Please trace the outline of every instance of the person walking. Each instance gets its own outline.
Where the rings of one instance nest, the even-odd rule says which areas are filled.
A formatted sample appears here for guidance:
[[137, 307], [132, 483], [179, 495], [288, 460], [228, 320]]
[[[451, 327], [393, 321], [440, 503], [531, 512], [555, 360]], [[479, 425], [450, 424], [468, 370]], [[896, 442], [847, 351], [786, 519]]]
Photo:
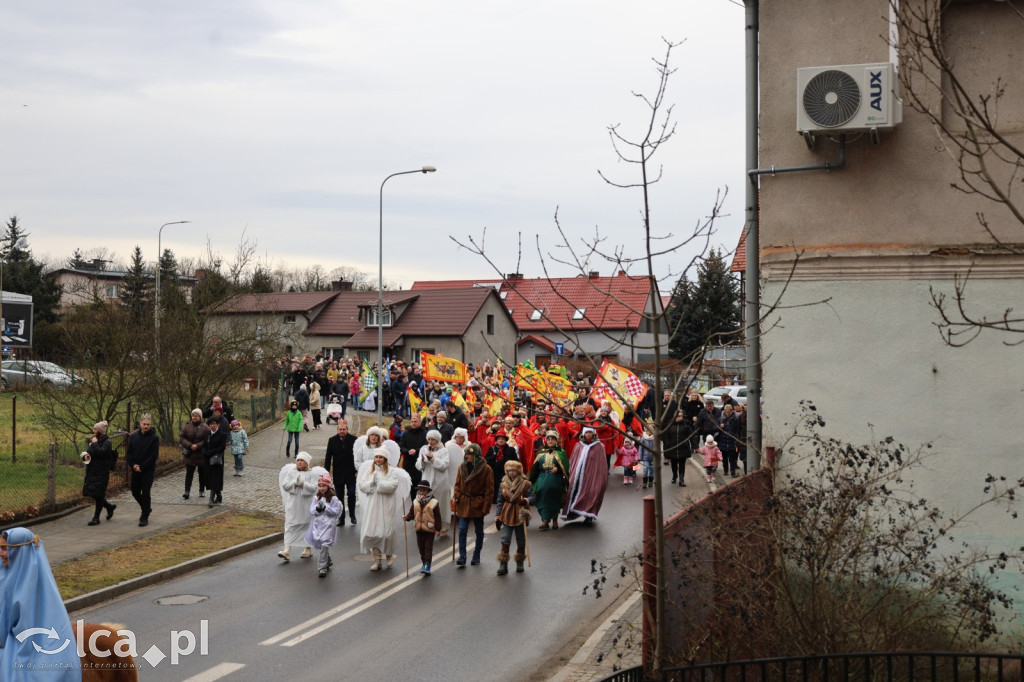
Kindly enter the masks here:
[[570, 459], [570, 473], [569, 490], [563, 510], [563, 519], [568, 520], [583, 517], [585, 525], [591, 525], [598, 516], [608, 484], [608, 462], [603, 446], [597, 438], [595, 429], [590, 426], [583, 428], [580, 439], [574, 449]]
[[[318, 489], [318, 475], [310, 470], [311, 456], [305, 452], [301, 452], [296, 455], [295, 462], [285, 464], [279, 474], [279, 486], [285, 511], [284, 534], [284, 547], [277, 555], [286, 562], [290, 561], [290, 549], [292, 545], [305, 544], [305, 535], [311, 521], [309, 505]], [[308, 558], [312, 556], [312, 549], [307, 544], [300, 558]]]
[[414, 529], [422, 566], [420, 572], [425, 577], [430, 575], [433, 551], [434, 539], [441, 535], [441, 527], [442, 517], [438, 500], [432, 494], [431, 485], [428, 481], [424, 480], [418, 484], [415, 497], [412, 502], [409, 512], [402, 518], [405, 522], [414, 521]]
[[516, 460], [505, 461], [505, 474], [499, 486], [495, 525], [501, 536], [500, 540], [501, 546], [497, 559], [499, 563], [497, 575], [502, 576], [508, 573], [509, 552], [513, 533], [516, 541], [517, 552], [514, 556], [517, 574], [524, 572], [526, 532], [525, 527], [531, 516], [529, 508], [535, 501], [529, 479], [524, 476], [522, 463]]
[[376, 450], [372, 461], [363, 463], [358, 473], [357, 488], [364, 501], [360, 531], [360, 547], [362, 552], [371, 554], [374, 559], [370, 571], [381, 571], [382, 558], [386, 559], [386, 567], [391, 568], [393, 564], [393, 557], [396, 550], [395, 533], [403, 515], [403, 508], [411, 491], [411, 480], [404, 469], [397, 467], [398, 454], [381, 447]]
[[545, 434], [544, 445], [537, 453], [529, 474], [529, 478], [533, 484], [536, 498], [535, 504], [542, 520], [540, 531], [546, 531], [550, 528], [558, 530], [558, 515], [562, 506], [568, 485], [568, 459], [564, 451], [559, 445], [559, 436], [557, 430], [551, 429]]
[[310, 392], [309, 397], [310, 409], [312, 416], [312, 423], [314, 431], [321, 427], [321, 415], [322, 405], [320, 384], [315, 381], [310, 384]]
[[303, 425], [303, 418], [302, 414], [299, 410], [299, 402], [293, 399], [290, 404], [290, 409], [285, 413], [283, 429], [287, 432], [286, 454], [286, 458], [290, 458], [291, 446], [294, 439], [296, 453], [299, 453], [300, 443], [300, 437]]
[[213, 416], [208, 419], [207, 423], [209, 430], [204, 451], [204, 456], [206, 467], [207, 489], [210, 494], [209, 507], [222, 503], [224, 459], [229, 437], [227, 432], [221, 428], [221, 417]]
[[244, 456], [248, 454], [249, 444], [249, 440], [246, 432], [237, 419], [230, 422], [230, 446], [234, 461], [235, 476], [244, 476]]
[[459, 556], [455, 564], [460, 568], [465, 567], [467, 552], [467, 536], [469, 521], [473, 522], [476, 538], [471, 564], [475, 566], [480, 564], [480, 557], [484, 539], [484, 517], [490, 513], [494, 491], [493, 473], [491, 467], [484, 463], [480, 446], [475, 443], [468, 443], [463, 451], [464, 459], [462, 465], [458, 468], [453, 495], [453, 503], [458, 522], [459, 534], [458, 538]]
[[329, 473], [324, 473], [317, 479], [317, 491], [309, 507], [311, 519], [308, 529], [304, 537], [306, 544], [319, 551], [318, 564], [318, 574], [320, 578], [325, 578], [333, 563], [330, 557], [329, 550], [336, 542], [337, 529], [334, 519], [343, 513], [339, 499], [334, 490], [332, 479]]
[[89, 441], [83, 460], [86, 465], [82, 496], [94, 498], [95, 508], [94, 517], [86, 525], [93, 526], [100, 524], [100, 512], [106, 509], [106, 519], [110, 521], [116, 508], [115, 504], [108, 502], [105, 497], [109, 479], [109, 475], [116, 462], [116, 455], [107, 436], [108, 425], [107, 421], [100, 421], [93, 426], [93, 436]]
[[438, 430], [430, 430], [427, 434], [427, 444], [421, 448], [415, 465], [417, 470], [422, 473], [421, 480], [427, 484], [443, 513], [441, 522], [436, 529], [441, 536], [449, 531], [448, 524], [444, 520], [450, 520], [449, 514], [451, 495], [451, 484], [449, 480], [449, 469], [450, 459], [448, 449], [443, 445], [442, 436]]
[[139, 428], [129, 436], [126, 451], [126, 459], [130, 472], [130, 487], [132, 495], [140, 507], [139, 527], [146, 527], [152, 510], [151, 501], [151, 493], [159, 451], [159, 438], [157, 432], [152, 429], [152, 420], [150, 414], [141, 414]]
[[194, 474], [198, 468], [199, 497], [205, 497], [206, 480], [205, 461], [203, 454], [203, 450], [210, 428], [202, 421], [202, 410], [197, 408], [192, 410], [190, 417], [190, 421], [183, 426], [179, 436], [179, 440], [186, 467], [184, 499], [189, 499]]
[[[347, 420], [340, 418], [337, 427], [337, 434], [328, 439], [324, 467], [332, 476], [333, 486], [337, 492], [342, 486], [347, 494], [348, 508], [352, 524], [355, 525], [357, 521], [355, 513], [356, 505], [356, 475], [357, 471], [354, 458], [354, 447], [357, 440], [348, 430]], [[341, 512], [338, 516], [337, 526], [345, 525], [345, 514], [344, 499], [341, 503]], [[337, 495], [341, 499], [341, 490]]]
[[725, 404], [723, 411], [718, 423], [720, 434], [719, 446], [723, 456], [724, 470], [724, 475], [730, 475], [734, 478], [739, 477], [738, 460], [738, 444], [741, 437], [740, 431], [741, 425], [740, 417], [735, 414], [732, 404]]

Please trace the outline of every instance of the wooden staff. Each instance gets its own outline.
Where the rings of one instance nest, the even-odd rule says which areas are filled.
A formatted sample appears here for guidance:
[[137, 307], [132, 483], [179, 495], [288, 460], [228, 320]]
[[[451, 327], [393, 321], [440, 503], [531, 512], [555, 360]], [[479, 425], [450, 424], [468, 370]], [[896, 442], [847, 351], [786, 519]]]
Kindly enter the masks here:
[[[532, 565], [530, 555], [528, 536], [527, 527], [528, 529], [528, 524], [525, 520], [523, 523], [525, 552], [527, 560], [527, 565], [532, 568]], [[529, 509], [528, 505], [526, 509]]]
[[402, 499], [401, 504], [401, 534], [406, 540], [406, 578], [409, 578], [409, 521], [406, 520], [406, 500]]
[[456, 517], [454, 512], [452, 512], [450, 524], [449, 531], [452, 535], [452, 541], [453, 563], [456, 559], [456, 543], [455, 520]]

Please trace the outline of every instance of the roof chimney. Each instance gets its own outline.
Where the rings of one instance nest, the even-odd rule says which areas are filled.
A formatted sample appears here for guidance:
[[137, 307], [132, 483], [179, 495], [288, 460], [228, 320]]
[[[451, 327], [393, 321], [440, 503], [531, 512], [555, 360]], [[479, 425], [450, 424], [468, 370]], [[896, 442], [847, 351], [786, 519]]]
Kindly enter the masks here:
[[621, 268], [618, 272], [618, 276], [624, 276], [626, 275], [626, 271], [622, 269]]
[[593, 279], [601, 277], [600, 276], [599, 271], [590, 271], [589, 274], [589, 278]]
[[331, 282], [331, 291], [351, 291], [353, 288], [353, 282], [342, 279]]

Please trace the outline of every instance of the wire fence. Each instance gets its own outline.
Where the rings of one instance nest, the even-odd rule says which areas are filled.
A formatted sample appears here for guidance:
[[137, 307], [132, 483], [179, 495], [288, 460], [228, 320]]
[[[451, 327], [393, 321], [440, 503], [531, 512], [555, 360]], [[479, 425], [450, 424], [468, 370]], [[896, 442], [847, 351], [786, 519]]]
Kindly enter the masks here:
[[[81, 458], [91, 434], [82, 437], [81, 442], [53, 442], [26, 446], [19, 444], [17, 421], [12, 419], [9, 425], [10, 443], [0, 454], [0, 524], [5, 525], [81, 504], [85, 467]], [[234, 417], [240, 421], [249, 433], [254, 433], [276, 422], [282, 411], [281, 406], [286, 397], [280, 390], [260, 395], [251, 394], [233, 402]], [[117, 464], [110, 473], [107, 494], [113, 496], [129, 489], [130, 477], [125, 455], [128, 432], [111, 430], [109, 437], [118, 454]], [[164, 437], [156, 477], [179, 469], [182, 465], [178, 446], [165, 444], [176, 442], [178, 429], [172, 427]], [[128, 423], [133, 423], [130, 403], [127, 407]], [[17, 405], [14, 395], [11, 404]]]

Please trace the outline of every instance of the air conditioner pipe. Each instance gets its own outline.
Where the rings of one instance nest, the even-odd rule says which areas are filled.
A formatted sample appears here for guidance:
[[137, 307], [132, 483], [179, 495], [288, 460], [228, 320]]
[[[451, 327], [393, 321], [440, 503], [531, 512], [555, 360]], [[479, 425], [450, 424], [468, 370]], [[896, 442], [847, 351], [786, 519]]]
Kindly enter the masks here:
[[838, 161], [819, 164], [797, 166], [777, 168], [773, 166], [768, 169], [753, 169], [748, 171], [748, 176], [752, 177], [760, 175], [774, 175], [780, 173], [820, 170], [830, 171], [840, 169], [845, 166], [846, 158], [846, 134], [841, 134], [839, 142], [840, 144], [839, 157]]

